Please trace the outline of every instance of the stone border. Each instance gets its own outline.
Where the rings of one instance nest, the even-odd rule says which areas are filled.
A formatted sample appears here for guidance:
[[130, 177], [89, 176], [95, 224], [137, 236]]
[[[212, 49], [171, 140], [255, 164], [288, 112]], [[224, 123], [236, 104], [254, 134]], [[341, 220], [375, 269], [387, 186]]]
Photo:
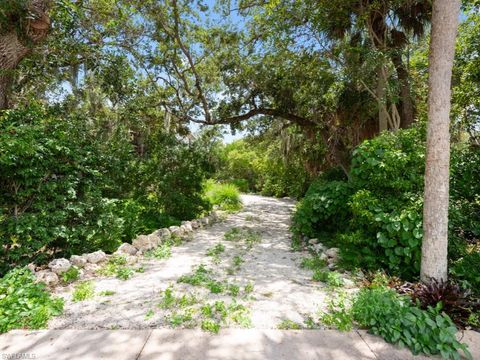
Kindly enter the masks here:
[[46, 267], [40, 267], [32, 263], [27, 266], [34, 274], [37, 282], [42, 282], [52, 288], [58, 285], [64, 285], [60, 280], [61, 276], [75, 265], [80, 274], [79, 279], [92, 278], [97, 276], [96, 271], [100, 268], [100, 264], [106, 262], [109, 257], [117, 255], [126, 256], [127, 264], [131, 265], [137, 262], [138, 256], [142, 256], [145, 252], [156, 248], [165, 241], [173, 236], [178, 237], [184, 237], [191, 234], [195, 231], [206, 227], [224, 219], [224, 211], [213, 210], [206, 216], [190, 221], [182, 221], [180, 226], [171, 226], [167, 228], [161, 228], [147, 235], [140, 235], [133, 239], [132, 243], [122, 243], [112, 255], [107, 255], [104, 251], [100, 250], [90, 253], [79, 255], [72, 255], [69, 260], [65, 258], [59, 258], [52, 260]]

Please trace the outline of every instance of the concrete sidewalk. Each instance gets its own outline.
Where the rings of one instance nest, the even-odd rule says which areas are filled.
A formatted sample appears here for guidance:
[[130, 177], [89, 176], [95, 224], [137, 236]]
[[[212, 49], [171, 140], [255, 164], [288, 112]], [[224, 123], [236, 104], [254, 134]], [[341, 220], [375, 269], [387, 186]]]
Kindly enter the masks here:
[[[407, 349], [400, 349], [362, 331], [345, 333], [331, 330], [278, 330], [232, 329], [222, 330], [217, 336], [197, 330], [175, 330], [161, 329], [158, 330], [75, 330], [13, 331], [0, 336], [0, 359], [40, 359], [71, 360], [75, 359], [154, 360], [179, 360], [226, 359], [253, 360], [260, 359], [283, 360], [302, 359], [330, 360], [377, 359], [391, 360], [402, 359], [427, 359], [420, 356], [413, 356]], [[474, 359], [480, 359], [480, 333], [464, 332], [462, 341], [468, 343]]]

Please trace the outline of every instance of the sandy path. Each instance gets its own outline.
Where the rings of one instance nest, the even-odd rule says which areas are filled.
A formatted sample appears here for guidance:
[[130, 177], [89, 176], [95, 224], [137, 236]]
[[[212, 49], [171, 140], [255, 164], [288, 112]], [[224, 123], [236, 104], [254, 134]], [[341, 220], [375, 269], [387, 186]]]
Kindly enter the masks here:
[[[289, 225], [291, 212], [294, 205], [292, 201], [251, 195], [242, 195], [244, 207], [241, 212], [231, 215], [224, 221], [207, 228], [194, 232], [194, 239], [172, 249], [172, 256], [166, 260], [145, 259], [141, 262], [145, 269], [145, 273], [136, 273], [131, 279], [124, 281], [114, 278], [98, 278], [94, 280], [96, 296], [92, 299], [76, 303], [71, 301], [71, 287], [60, 290], [60, 295], [66, 298], [64, 315], [50, 320], [49, 329], [136, 329], [170, 327], [165, 320], [165, 313], [158, 308], [161, 292], [171, 285], [179, 292], [192, 292], [203, 301], [218, 300], [233, 300], [227, 295], [213, 295], [206, 289], [183, 284], [177, 284], [177, 279], [184, 274], [189, 274], [196, 265], [203, 264], [212, 269], [219, 280], [242, 285], [254, 283], [254, 290], [250, 295], [237, 300], [251, 310], [251, 327], [261, 329], [276, 328], [281, 321], [287, 319], [302, 323], [306, 315], [316, 313], [323, 304], [326, 294], [323, 284], [310, 281], [312, 272], [299, 268], [300, 259], [308, 254], [299, 252], [291, 252]], [[248, 250], [236, 243], [224, 240], [224, 233], [235, 227], [249, 228], [261, 235], [261, 241]], [[220, 258], [220, 263], [214, 264], [211, 257], [206, 256], [206, 250], [221, 242], [225, 247], [225, 251]], [[241, 255], [244, 261], [239, 270], [229, 276], [226, 269], [231, 266], [234, 255]], [[105, 290], [114, 291], [114, 295], [106, 297], [97, 294]], [[146, 316], [149, 311], [154, 315]]]

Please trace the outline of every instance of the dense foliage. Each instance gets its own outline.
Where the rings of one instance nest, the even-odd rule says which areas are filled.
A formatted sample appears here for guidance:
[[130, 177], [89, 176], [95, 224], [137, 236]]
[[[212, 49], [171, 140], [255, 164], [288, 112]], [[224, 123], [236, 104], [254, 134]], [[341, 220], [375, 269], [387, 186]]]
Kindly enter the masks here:
[[[303, 234], [309, 237], [319, 237], [331, 245], [339, 245], [345, 265], [370, 269], [385, 268], [391, 273], [407, 278], [418, 276], [419, 271], [422, 234], [422, 201], [424, 162], [424, 132], [420, 126], [405, 130], [400, 130], [395, 133], [385, 133], [360, 145], [353, 153], [350, 176], [348, 181], [327, 181], [320, 179], [312, 184], [305, 197], [298, 205], [294, 218], [293, 229], [297, 234]], [[451, 260], [454, 265], [451, 270], [470, 283], [471, 288], [478, 288], [478, 272], [462, 270], [462, 266], [473, 261], [479, 254], [471, 244], [477, 242], [480, 223], [478, 216], [478, 169], [480, 165], [477, 148], [461, 146], [453, 149], [452, 164], [452, 177], [451, 214]]]
[[[230, 212], [240, 208], [239, 191], [280, 197], [289, 196], [300, 199], [292, 226], [297, 242], [317, 238], [327, 245], [339, 247], [342, 267], [383, 270], [409, 280], [418, 276], [421, 254], [427, 84], [431, 0], [289, 0], [256, 2], [241, 0], [211, 2], [158, 0], [36, 0], [34, 9], [31, 0], [3, 0], [0, 4], [0, 124], [0, 276], [13, 267], [102, 248], [109, 252], [137, 235], [193, 218], [215, 205]], [[480, 292], [480, 153], [479, 149], [480, 85], [479, 41], [480, 37], [480, 1], [464, 1], [452, 85], [452, 152], [449, 248], [450, 271], [463, 287]], [[356, 319], [390, 341], [404, 343], [417, 352], [452, 354], [459, 345], [453, 340], [451, 322], [432, 306], [421, 310], [384, 288], [362, 290], [356, 305]], [[224, 145], [220, 135], [226, 126], [246, 134], [243, 139]], [[3, 279], [34, 290], [31, 279], [16, 270]], [[94, 294], [89, 282], [77, 287], [78, 300]], [[315, 279], [336, 283], [326, 272], [316, 272]], [[31, 29], [41, 31], [34, 42]], [[46, 315], [32, 322], [39, 327]], [[40, 300], [49, 305], [49, 299], [39, 293]], [[167, 248], [156, 255], [165, 256]], [[64, 280], [77, 276], [72, 272]]]
[[53, 298], [45, 288], [44, 284], [35, 284], [35, 278], [31, 271], [25, 268], [17, 268], [7, 273], [4, 277], [0, 279], [0, 333], [6, 332], [12, 329], [17, 328], [37, 329], [45, 327], [46, 323], [51, 317], [59, 314], [63, 309], [63, 300], [59, 298]]
[[2, 240], [0, 272], [12, 266], [25, 264], [33, 260], [40, 262], [54, 255], [68, 255], [97, 250], [114, 251], [122, 241], [131, 241], [134, 236], [196, 216], [211, 206], [202, 197], [202, 183], [209, 167], [201, 149], [197, 149], [195, 144], [188, 144], [161, 130], [151, 133], [146, 146], [147, 150], [140, 156], [136, 153], [126, 130], [119, 127], [106, 136], [96, 130], [83, 118], [76, 116], [66, 116], [53, 109], [49, 110], [34, 106], [27, 109], [5, 112], [0, 118], [0, 183], [3, 190], [0, 194], [0, 236]]
[[410, 348], [414, 354], [424, 353], [428, 355], [441, 354], [444, 359], [460, 359], [460, 350], [471, 358], [466, 346], [458, 342], [456, 338], [457, 329], [449, 317], [441, 313], [441, 305], [423, 310], [413, 305], [409, 298], [399, 295], [393, 290], [387, 287], [376, 286], [374, 287], [361, 289], [352, 306], [352, 312], [354, 320], [374, 334], [383, 337], [387, 342], [394, 343]]

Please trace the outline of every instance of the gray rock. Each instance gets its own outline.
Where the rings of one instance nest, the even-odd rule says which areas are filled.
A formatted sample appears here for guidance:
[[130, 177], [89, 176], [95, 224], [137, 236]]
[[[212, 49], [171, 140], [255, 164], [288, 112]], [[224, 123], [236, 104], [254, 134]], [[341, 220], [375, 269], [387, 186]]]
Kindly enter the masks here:
[[223, 211], [217, 210], [213, 210], [210, 215], [210, 219], [214, 222], [221, 221], [225, 213]]
[[197, 220], [193, 220], [192, 222], [191, 220], [191, 225], [193, 229], [198, 229], [200, 226], [199, 222]]
[[349, 289], [356, 288], [356, 284], [351, 279], [347, 278], [343, 278], [343, 287]]
[[162, 241], [170, 237], [170, 232], [167, 228], [163, 228], [154, 232], [157, 236], [161, 238]]
[[55, 259], [51, 261], [48, 265], [52, 272], [56, 273], [58, 275], [63, 273], [69, 270], [72, 265], [67, 259], [63, 258], [58, 258], [60, 259]]
[[84, 266], [85, 276], [90, 275], [95, 275], [96, 271], [100, 269], [100, 265], [92, 263], [88, 263]]
[[313, 244], [315, 245], [311, 245], [311, 249], [312, 247], [314, 251], [318, 254], [324, 253], [326, 249], [324, 245], [320, 244]]
[[210, 221], [209, 217], [204, 217], [199, 219], [200, 223], [204, 226], [208, 226], [209, 225], [211, 221]]
[[136, 263], [138, 260], [138, 258], [136, 256], [132, 255], [127, 255], [125, 258], [128, 265], [132, 265]]
[[36, 265], [32, 263], [30, 263], [26, 266], [31, 272], [35, 273], [36, 267]]
[[54, 286], [58, 284], [59, 282], [59, 278], [57, 274], [53, 272], [46, 270], [42, 270], [36, 273], [35, 272], [36, 281], [44, 283], [48, 286]]
[[90, 253], [85, 255], [85, 259], [86, 258], [88, 263], [96, 264], [107, 260], [107, 256], [106, 255], [103, 251], [100, 250], [92, 253]]
[[176, 226], [170, 226], [168, 229], [170, 232], [172, 236], [181, 236], [182, 234], [182, 229], [180, 227]]
[[148, 235], [150, 241], [154, 248], [158, 246], [162, 243], [162, 238], [156, 234], [156, 232], [153, 233]]
[[133, 240], [132, 244], [135, 248], [139, 250], [146, 251], [155, 248], [157, 245], [156, 239], [150, 236], [146, 235], [140, 235], [135, 239]]
[[312, 245], [314, 245], [318, 243], [318, 239], [314, 238], [313, 238], [309, 240], [309, 244]]
[[337, 248], [331, 248], [327, 250], [326, 249], [325, 254], [330, 258], [331, 258], [335, 260], [338, 258], [339, 249]]
[[83, 256], [76, 255], [72, 255], [70, 258], [70, 262], [73, 263], [71, 264], [77, 267], [82, 268], [87, 264], [87, 259]]
[[323, 261], [328, 261], [328, 257], [325, 253], [321, 253], [319, 256], [319, 259]]
[[137, 248], [131, 244], [127, 243], [122, 243], [119, 247], [116, 252], [118, 254], [135, 255], [137, 252]]
[[191, 222], [187, 221], [188, 222], [184, 222], [181, 226], [182, 229], [183, 227], [184, 232], [189, 233], [187, 232], [192, 232], [193, 230], [193, 228]]

